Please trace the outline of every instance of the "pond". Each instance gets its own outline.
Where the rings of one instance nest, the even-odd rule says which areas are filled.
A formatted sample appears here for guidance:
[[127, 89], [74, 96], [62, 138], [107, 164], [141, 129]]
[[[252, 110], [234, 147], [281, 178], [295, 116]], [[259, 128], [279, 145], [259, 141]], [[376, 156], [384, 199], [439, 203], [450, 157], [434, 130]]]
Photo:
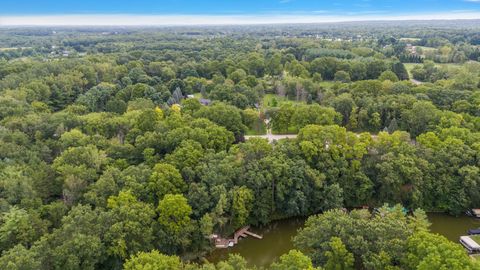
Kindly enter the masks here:
[[480, 227], [480, 219], [476, 219], [471, 217], [466, 216], [462, 216], [456, 217], [445, 214], [439, 213], [429, 213], [428, 216], [431, 223], [431, 227], [430, 228], [432, 232], [437, 233], [444, 236], [450, 240], [454, 242], [458, 243], [460, 235], [466, 235], [468, 230], [471, 229]]
[[[212, 252], [207, 258], [210, 262], [216, 262], [227, 259], [229, 254], [239, 254], [245, 258], [251, 266], [255, 266], [264, 267], [268, 266], [282, 255], [294, 248], [292, 239], [300, 228], [304, 225], [306, 219], [292, 219], [276, 221], [262, 228], [251, 228], [252, 231], [263, 236], [263, 240], [260, 240], [249, 237], [240, 240], [239, 244], [231, 248], [225, 249], [218, 249]], [[480, 227], [480, 220], [465, 216], [455, 217], [439, 213], [429, 213], [428, 216], [431, 223], [431, 231], [442, 235], [454, 242], [458, 242], [459, 237], [466, 234], [468, 229]]]
[[296, 234], [298, 229], [302, 227], [307, 219], [302, 219], [290, 219], [273, 222], [262, 228], [252, 228], [251, 231], [258, 234], [262, 235], [264, 239], [260, 240], [250, 237], [240, 239], [238, 244], [231, 248], [214, 250], [207, 258], [210, 262], [217, 262], [227, 259], [229, 254], [240, 254], [247, 260], [250, 265], [263, 266], [268, 266], [282, 255], [293, 249], [293, 244], [292, 239]]

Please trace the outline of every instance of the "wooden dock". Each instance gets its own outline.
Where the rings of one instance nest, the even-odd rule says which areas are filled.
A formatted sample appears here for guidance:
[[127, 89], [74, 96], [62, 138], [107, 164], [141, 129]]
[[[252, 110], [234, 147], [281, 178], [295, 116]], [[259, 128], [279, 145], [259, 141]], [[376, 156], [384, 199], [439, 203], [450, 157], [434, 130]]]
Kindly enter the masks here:
[[250, 231], [249, 232], [250, 226], [245, 226], [235, 232], [232, 239], [216, 238], [215, 241], [215, 246], [218, 248], [226, 248], [231, 247], [234, 245], [238, 244], [238, 242], [241, 237], [245, 238], [249, 236], [253, 237], [257, 239], [261, 239], [264, 237], [262, 236], [254, 233]]
[[258, 239], [262, 239], [264, 237], [262, 236], [261, 236], [249, 231], [247, 231], [244, 233]]

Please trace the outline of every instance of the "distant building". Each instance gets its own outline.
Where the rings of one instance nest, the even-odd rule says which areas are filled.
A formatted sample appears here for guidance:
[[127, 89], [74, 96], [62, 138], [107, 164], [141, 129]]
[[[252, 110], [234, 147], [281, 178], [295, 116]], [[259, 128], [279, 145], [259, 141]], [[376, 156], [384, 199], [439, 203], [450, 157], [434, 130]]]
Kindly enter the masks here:
[[205, 106], [208, 106], [213, 102], [209, 99], [203, 99], [203, 98], [199, 100], [200, 103]]
[[411, 45], [413, 44], [407, 44], [406, 47], [406, 51], [410, 53], [411, 54], [417, 54], [416, 47], [416, 46]]

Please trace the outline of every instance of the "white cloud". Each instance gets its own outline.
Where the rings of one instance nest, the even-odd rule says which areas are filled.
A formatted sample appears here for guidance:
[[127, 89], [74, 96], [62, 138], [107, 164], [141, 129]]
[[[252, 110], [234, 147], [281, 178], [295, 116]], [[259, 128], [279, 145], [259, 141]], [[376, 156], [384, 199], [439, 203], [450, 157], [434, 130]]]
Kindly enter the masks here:
[[126, 14], [108, 15], [97, 14], [95, 15], [49, 15], [27, 16], [0, 16], [0, 26], [11, 26], [15, 25], [22, 26], [36, 25], [53, 26], [57, 25], [74, 26], [107, 26], [111, 25], [126, 26], [139, 26], [143, 25], [154, 26], [179, 25], [238, 25], [261, 24], [296, 23], [315, 23], [334, 22], [357, 21], [388, 20], [445, 20], [468, 19], [480, 19], [480, 12], [474, 11], [466, 11], [464, 12], [434, 13], [420, 14], [396, 15], [384, 14], [372, 12], [368, 14], [359, 14], [329, 15], [328, 12], [317, 14], [294, 14], [274, 15], [270, 14], [258, 15], [235, 15], [231, 16], [223, 15], [133, 15]]

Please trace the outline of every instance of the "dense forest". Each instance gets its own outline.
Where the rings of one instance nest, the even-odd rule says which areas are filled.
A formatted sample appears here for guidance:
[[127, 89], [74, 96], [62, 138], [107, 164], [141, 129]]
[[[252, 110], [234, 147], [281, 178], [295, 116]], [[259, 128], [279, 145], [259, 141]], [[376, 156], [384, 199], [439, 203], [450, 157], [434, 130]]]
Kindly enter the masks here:
[[[280, 219], [311, 216], [295, 238], [295, 248], [271, 265], [270, 269], [480, 269], [480, 264], [469, 258], [461, 246], [431, 232], [425, 212], [444, 212], [456, 216], [480, 204], [480, 27], [478, 21], [450, 22], [392, 22], [386, 23], [213, 27], [117, 28], [0, 28], [0, 269], [16, 270], [57, 269], [180, 269], [229, 270], [254, 269], [239, 255], [213, 265], [204, 258], [212, 249], [211, 234], [227, 236], [245, 225], [261, 226]], [[244, 136], [265, 134], [269, 129], [275, 134], [299, 134], [296, 138], [276, 141]], [[379, 208], [374, 212], [358, 208]]]

